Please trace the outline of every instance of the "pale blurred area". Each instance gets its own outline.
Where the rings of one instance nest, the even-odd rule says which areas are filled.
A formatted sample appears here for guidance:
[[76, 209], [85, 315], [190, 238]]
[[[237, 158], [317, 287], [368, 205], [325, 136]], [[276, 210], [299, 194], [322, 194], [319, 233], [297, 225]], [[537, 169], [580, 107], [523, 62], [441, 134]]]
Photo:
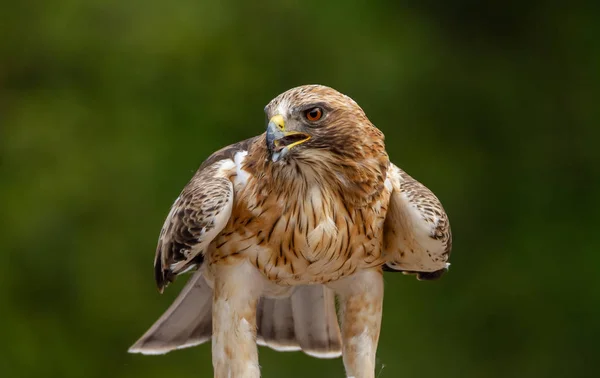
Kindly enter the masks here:
[[[126, 354], [128, 348], [168, 306], [186, 280], [183, 276], [161, 296], [154, 286], [152, 263], [159, 230], [173, 200], [203, 160], [216, 149], [265, 131], [264, 105], [278, 94], [296, 85], [318, 83], [331, 86], [354, 98], [384, 133], [391, 160], [436, 192], [447, 209], [455, 236], [451, 270], [438, 282], [421, 282], [400, 274], [386, 274], [386, 298], [378, 360], [379, 378], [413, 377], [484, 378], [527, 377], [593, 377], [597, 375], [600, 327], [600, 195], [600, 25], [596, 1], [551, 5], [551, 1], [274, 1], [229, 1], [4, 0], [0, 5], [0, 258], [0, 374], [4, 377], [91, 378], [212, 377], [209, 344], [156, 357]], [[280, 353], [260, 348], [263, 377], [343, 377], [342, 360], [318, 360], [300, 353]]]

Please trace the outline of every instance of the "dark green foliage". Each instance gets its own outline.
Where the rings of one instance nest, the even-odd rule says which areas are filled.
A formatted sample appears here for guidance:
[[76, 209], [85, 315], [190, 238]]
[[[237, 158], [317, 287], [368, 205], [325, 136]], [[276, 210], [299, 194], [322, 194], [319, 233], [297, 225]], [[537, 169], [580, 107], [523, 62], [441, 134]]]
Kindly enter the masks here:
[[[450, 216], [455, 238], [451, 270], [438, 281], [419, 282], [412, 276], [386, 273], [386, 302], [379, 354], [381, 377], [595, 377], [600, 329], [600, 195], [600, 23], [594, 1], [579, 9], [569, 2], [556, 7], [541, 1], [307, 1], [227, 1], [5, 0], [0, 7], [0, 206], [2, 212], [0, 282], [0, 367], [2, 377], [176, 378], [212, 376], [209, 344], [155, 358], [126, 354], [126, 350], [167, 307], [185, 281], [180, 279], [160, 297], [154, 285], [152, 263], [158, 232], [173, 200], [201, 162], [214, 150], [264, 131], [263, 105], [291, 86], [313, 83], [327, 84], [353, 97], [384, 132], [392, 160], [439, 195]], [[342, 377], [342, 360], [320, 361], [298, 353], [278, 353], [260, 348], [264, 377]]]

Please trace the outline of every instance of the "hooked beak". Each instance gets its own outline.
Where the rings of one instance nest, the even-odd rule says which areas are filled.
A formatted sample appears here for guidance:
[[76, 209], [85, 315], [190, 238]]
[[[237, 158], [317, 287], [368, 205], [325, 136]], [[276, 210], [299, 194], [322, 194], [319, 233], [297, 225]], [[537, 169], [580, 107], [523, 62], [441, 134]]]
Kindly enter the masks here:
[[272, 161], [275, 162], [282, 158], [294, 147], [307, 141], [311, 138], [310, 135], [304, 133], [293, 131], [286, 131], [284, 118], [280, 115], [275, 115], [270, 120], [267, 127], [266, 136], [267, 146], [271, 153]]

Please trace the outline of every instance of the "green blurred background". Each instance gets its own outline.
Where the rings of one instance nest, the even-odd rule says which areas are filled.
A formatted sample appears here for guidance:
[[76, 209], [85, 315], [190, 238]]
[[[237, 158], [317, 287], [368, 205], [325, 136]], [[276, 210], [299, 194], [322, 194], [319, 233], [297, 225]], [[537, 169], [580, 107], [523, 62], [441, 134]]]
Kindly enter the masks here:
[[[293, 86], [315, 82], [331, 86], [353, 97], [384, 133], [392, 160], [439, 195], [449, 213], [455, 237], [451, 271], [441, 281], [423, 282], [398, 274], [386, 274], [386, 301], [378, 360], [378, 377], [597, 377], [600, 330], [599, 144], [600, 138], [600, 18], [594, 1], [555, 5], [542, 1], [292, 1], [213, 1], [21, 0], [0, 4], [0, 198], [1, 202], [0, 327], [0, 369], [2, 377], [212, 377], [209, 344], [156, 357], [126, 354], [127, 349], [168, 306], [186, 280], [181, 279], [161, 296], [154, 286], [152, 264], [158, 232], [173, 200], [201, 162], [216, 149], [264, 131], [263, 106], [272, 98]], [[279, 353], [260, 348], [263, 377], [343, 377], [342, 360], [318, 360], [299, 353]]]

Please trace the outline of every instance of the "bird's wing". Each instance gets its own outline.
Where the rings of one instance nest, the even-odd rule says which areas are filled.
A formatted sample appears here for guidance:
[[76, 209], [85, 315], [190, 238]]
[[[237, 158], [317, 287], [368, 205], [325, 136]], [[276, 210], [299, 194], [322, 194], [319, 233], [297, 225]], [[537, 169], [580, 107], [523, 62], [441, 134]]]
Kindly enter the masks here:
[[231, 180], [239, 169], [236, 165], [236, 154], [247, 152], [248, 147], [257, 138], [253, 138], [224, 148], [214, 153], [204, 162], [173, 204], [160, 233], [154, 264], [156, 282], [161, 291], [174, 279], [176, 275], [197, 267], [202, 263], [206, 249], [213, 240], [227, 224], [231, 215], [234, 199], [234, 187]]
[[452, 243], [451, 230], [447, 215], [438, 199], [429, 189], [397, 167], [390, 163], [387, 178], [392, 187], [392, 192], [384, 227], [384, 250], [387, 260], [384, 270], [401, 271], [408, 273], [416, 273], [418, 278], [423, 280], [438, 278], [447, 269]]
[[173, 350], [199, 345], [211, 339], [212, 333], [212, 312], [213, 290], [205, 279], [202, 271], [197, 271], [188, 281], [174, 302], [141, 338], [129, 349], [129, 353], [156, 354], [164, 354]]

